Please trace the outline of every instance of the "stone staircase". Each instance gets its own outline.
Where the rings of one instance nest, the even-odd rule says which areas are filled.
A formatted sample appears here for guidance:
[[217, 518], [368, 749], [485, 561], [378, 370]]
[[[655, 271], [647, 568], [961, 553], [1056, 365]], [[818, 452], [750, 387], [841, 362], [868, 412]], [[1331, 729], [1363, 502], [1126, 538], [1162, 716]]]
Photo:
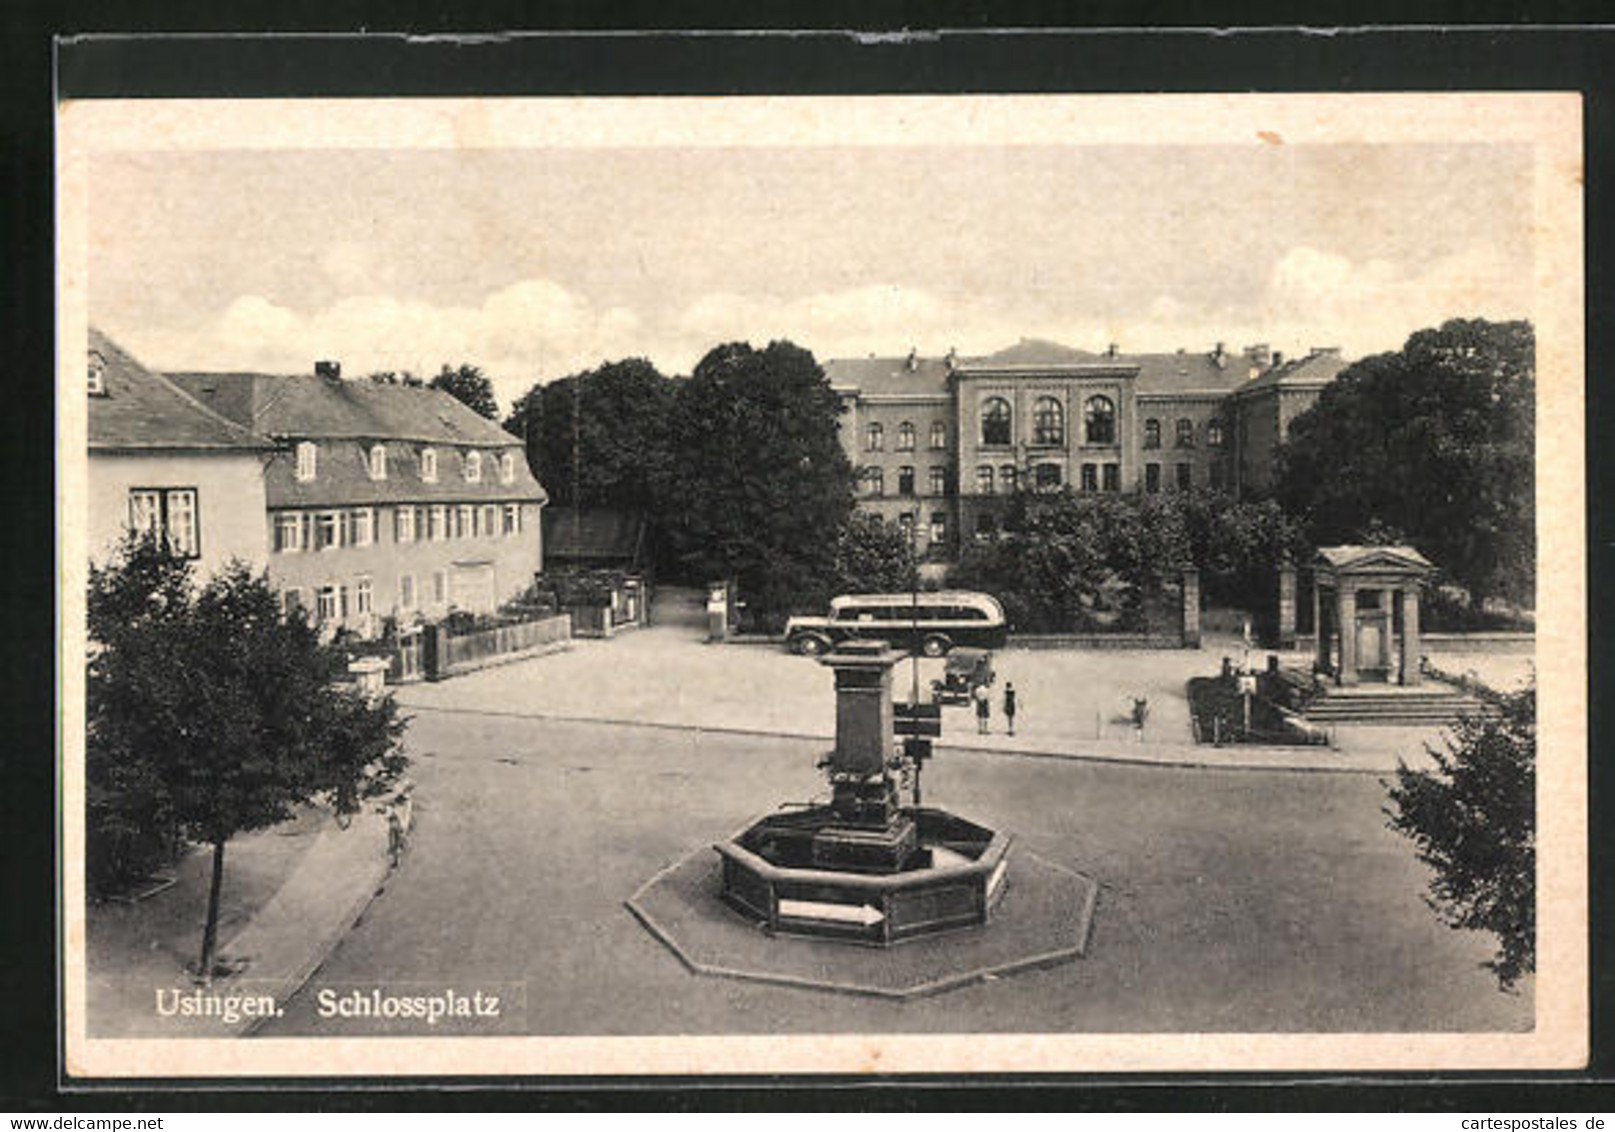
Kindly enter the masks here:
[[1485, 701], [1442, 685], [1426, 686], [1416, 689], [1364, 687], [1360, 685], [1347, 691], [1333, 689], [1309, 703], [1303, 715], [1310, 723], [1329, 726], [1352, 724], [1403, 726], [1432, 726], [1449, 725], [1462, 715], [1497, 715], [1499, 709]]

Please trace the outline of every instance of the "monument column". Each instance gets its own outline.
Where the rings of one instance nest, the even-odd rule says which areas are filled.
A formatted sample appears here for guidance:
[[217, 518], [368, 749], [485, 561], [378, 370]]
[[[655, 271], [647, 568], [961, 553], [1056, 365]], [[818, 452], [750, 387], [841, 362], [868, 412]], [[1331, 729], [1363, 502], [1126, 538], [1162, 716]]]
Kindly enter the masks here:
[[1393, 659], [1395, 618], [1394, 603], [1397, 599], [1398, 587], [1382, 587], [1380, 591], [1380, 604], [1382, 612], [1381, 657], [1376, 658], [1376, 663], [1385, 670], [1387, 683], [1391, 678], [1391, 671]]
[[1414, 687], [1423, 681], [1420, 669], [1421, 656], [1419, 598], [1419, 585], [1415, 582], [1406, 586], [1401, 592], [1403, 619], [1403, 634], [1401, 648], [1401, 684]]
[[1339, 638], [1339, 661], [1336, 677], [1337, 684], [1345, 687], [1358, 684], [1356, 648], [1356, 595], [1353, 583], [1344, 579], [1337, 581], [1336, 609]]
[[1279, 567], [1278, 620], [1278, 648], [1283, 649], [1291, 649], [1295, 648], [1296, 632], [1296, 570], [1292, 565], [1285, 563]]
[[1325, 671], [1329, 669], [1330, 648], [1328, 631], [1325, 621], [1325, 607], [1321, 598], [1322, 586], [1314, 573], [1312, 592], [1313, 625], [1315, 637], [1315, 666]]

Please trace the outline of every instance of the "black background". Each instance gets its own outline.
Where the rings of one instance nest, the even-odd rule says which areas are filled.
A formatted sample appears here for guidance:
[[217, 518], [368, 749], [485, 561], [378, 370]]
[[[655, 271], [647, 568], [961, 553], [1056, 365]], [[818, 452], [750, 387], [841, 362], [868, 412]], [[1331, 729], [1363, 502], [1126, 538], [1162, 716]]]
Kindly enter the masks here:
[[[189, 2], [158, 5], [13, 3], [0, 8], [0, 83], [5, 93], [4, 401], [0, 403], [0, 463], [6, 479], [6, 584], [0, 603], [0, 701], [7, 715], [0, 750], [0, 926], [0, 1110], [185, 1111], [236, 1107], [350, 1109], [968, 1109], [1562, 1111], [1569, 1115], [1615, 1109], [1611, 961], [1611, 839], [1599, 819], [1609, 795], [1601, 763], [1611, 645], [1605, 634], [1615, 559], [1609, 502], [1615, 471], [1611, 405], [1599, 396], [1611, 351], [1610, 183], [1615, 170], [1615, 30], [1590, 26], [1599, 5], [1502, 3], [1277, 5], [1123, 4], [750, 5], [669, 10], [665, 6], [376, 4], [289, 3], [261, 13], [240, 5]], [[461, 1082], [476, 1089], [404, 1094], [398, 1081], [362, 1091], [351, 1081], [263, 1083], [155, 1082], [149, 1091], [118, 1082], [92, 1092], [60, 1092], [55, 973], [55, 693], [52, 121], [55, 97], [332, 97], [476, 95], [1464, 90], [1580, 90], [1585, 93], [1590, 757], [1593, 797], [1593, 1061], [1586, 1071], [1560, 1074], [1344, 1077], [1192, 1076], [1029, 1078], [754, 1079]], [[1403, 26], [1363, 26], [1377, 17]]]

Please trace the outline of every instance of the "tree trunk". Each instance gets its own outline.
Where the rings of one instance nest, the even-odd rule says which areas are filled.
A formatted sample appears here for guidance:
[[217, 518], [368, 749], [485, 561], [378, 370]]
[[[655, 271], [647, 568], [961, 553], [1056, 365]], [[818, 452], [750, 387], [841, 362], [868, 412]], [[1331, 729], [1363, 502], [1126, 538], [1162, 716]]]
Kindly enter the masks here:
[[216, 958], [217, 931], [225, 849], [225, 840], [214, 842], [212, 871], [206, 919], [200, 959], [197, 971], [199, 981], [205, 986], [211, 985]]

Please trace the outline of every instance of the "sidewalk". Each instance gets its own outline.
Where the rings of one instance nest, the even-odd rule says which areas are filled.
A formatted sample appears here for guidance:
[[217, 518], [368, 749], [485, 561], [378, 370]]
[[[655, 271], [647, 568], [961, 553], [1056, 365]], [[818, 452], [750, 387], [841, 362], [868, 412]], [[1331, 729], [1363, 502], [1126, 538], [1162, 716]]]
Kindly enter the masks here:
[[[1185, 686], [1190, 676], [1215, 672], [1232, 643], [1218, 641], [1199, 651], [1054, 652], [1007, 648], [996, 655], [992, 734], [979, 737], [970, 707], [945, 707], [940, 749], [1176, 766], [1391, 773], [1399, 757], [1421, 763], [1425, 744], [1439, 739], [1439, 729], [1375, 727], [1338, 728], [1338, 748], [1217, 746], [1193, 744]], [[704, 645], [684, 627], [656, 626], [612, 641], [576, 641], [573, 650], [445, 681], [399, 688], [396, 697], [405, 710], [454, 712], [553, 720], [834, 740], [833, 676], [825, 666], [777, 648]], [[1015, 738], [1007, 736], [1000, 711], [1004, 686], [1013, 681], [1021, 705]], [[1140, 743], [1131, 723], [1129, 711], [1134, 696], [1149, 698], [1151, 713]], [[903, 661], [894, 672], [894, 695], [907, 701], [915, 684], [913, 662]], [[943, 668], [942, 660], [920, 660], [917, 681], [923, 699]]]
[[[244, 1012], [265, 998], [277, 1009], [310, 977], [379, 891], [389, 872], [386, 820], [372, 809], [358, 813], [345, 831], [325, 812], [310, 808], [289, 823], [232, 840], [227, 846], [219, 931], [221, 960], [245, 962], [240, 972], [202, 991], [187, 970], [199, 951], [206, 909], [212, 852], [199, 848], [179, 864], [177, 884], [137, 904], [94, 904], [87, 916], [88, 1021], [92, 1037], [223, 1037], [250, 1033], [262, 1020]], [[214, 1012], [206, 1015], [183, 1012], [200, 990]]]

